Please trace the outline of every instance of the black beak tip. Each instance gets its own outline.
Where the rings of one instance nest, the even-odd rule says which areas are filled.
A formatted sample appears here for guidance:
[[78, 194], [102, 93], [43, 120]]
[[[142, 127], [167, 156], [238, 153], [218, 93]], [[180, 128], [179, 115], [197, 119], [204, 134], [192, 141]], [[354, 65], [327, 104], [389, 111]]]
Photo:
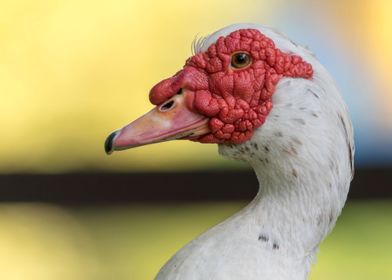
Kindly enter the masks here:
[[107, 138], [104, 145], [105, 150], [106, 154], [110, 155], [114, 150], [113, 143], [113, 141], [114, 139], [117, 134], [117, 132], [114, 132], [110, 134]]

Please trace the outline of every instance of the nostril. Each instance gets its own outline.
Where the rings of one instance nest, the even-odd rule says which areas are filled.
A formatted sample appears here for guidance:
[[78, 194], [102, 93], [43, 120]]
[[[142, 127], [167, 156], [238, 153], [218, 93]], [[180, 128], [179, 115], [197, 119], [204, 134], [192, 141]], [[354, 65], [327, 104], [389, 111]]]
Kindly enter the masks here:
[[183, 92], [182, 88], [181, 87], [177, 93], [177, 95], [181, 95]]
[[171, 100], [167, 102], [162, 105], [160, 105], [162, 106], [158, 109], [163, 112], [168, 111], [172, 108], [174, 104], [174, 100]]

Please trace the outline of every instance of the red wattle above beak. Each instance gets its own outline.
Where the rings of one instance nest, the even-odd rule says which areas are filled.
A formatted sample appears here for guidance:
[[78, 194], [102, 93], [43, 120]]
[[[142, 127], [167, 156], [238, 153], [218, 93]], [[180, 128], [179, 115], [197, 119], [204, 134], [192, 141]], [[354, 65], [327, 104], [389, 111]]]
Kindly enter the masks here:
[[191, 97], [189, 93], [186, 92], [176, 95], [126, 126], [110, 134], [106, 140], [105, 145], [105, 150], [107, 154], [111, 154], [114, 150], [122, 150], [148, 144], [178, 139], [185, 139], [194, 138], [209, 133], [208, 118], [192, 111], [188, 108], [186, 100]]

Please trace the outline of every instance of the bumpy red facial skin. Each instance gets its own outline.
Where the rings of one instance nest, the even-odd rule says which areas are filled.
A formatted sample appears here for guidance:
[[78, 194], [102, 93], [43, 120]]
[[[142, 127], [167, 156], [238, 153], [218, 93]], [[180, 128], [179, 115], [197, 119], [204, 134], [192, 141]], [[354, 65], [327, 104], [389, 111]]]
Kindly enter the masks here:
[[[182, 89], [193, 93], [192, 97], [188, 102], [188, 108], [210, 118], [209, 125], [211, 132], [196, 139], [196, 141], [207, 143], [230, 143], [237, 144], [247, 141], [252, 137], [254, 129], [263, 124], [272, 107], [271, 99], [277, 84], [282, 77], [290, 77], [310, 79], [314, 73], [311, 65], [298, 56], [285, 53], [275, 47], [273, 41], [254, 29], [242, 29], [232, 33], [225, 37], [220, 37], [215, 44], [211, 45], [206, 52], [199, 53], [189, 58], [182, 70], [172, 77], [162, 81], [152, 88], [150, 95], [150, 101], [157, 106], [170, 98]], [[231, 66], [231, 55], [237, 52], [246, 52], [251, 56], [252, 62], [249, 66], [242, 69], [236, 69]]]

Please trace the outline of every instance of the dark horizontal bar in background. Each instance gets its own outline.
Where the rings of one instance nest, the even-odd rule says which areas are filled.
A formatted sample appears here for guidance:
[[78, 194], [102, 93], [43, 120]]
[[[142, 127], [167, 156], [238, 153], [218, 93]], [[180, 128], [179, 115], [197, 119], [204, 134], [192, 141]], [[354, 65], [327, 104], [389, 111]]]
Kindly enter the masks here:
[[[214, 172], [157, 173], [131, 173], [127, 174], [109, 173], [92, 173], [48, 175], [0, 175], [0, 202], [42, 202], [65, 203], [107, 203], [185, 201], [232, 200], [248, 200], [255, 196], [258, 184], [255, 175], [250, 171], [218, 171]], [[356, 171], [349, 197], [351, 199], [375, 199], [392, 198], [392, 169], [360, 169]]]

